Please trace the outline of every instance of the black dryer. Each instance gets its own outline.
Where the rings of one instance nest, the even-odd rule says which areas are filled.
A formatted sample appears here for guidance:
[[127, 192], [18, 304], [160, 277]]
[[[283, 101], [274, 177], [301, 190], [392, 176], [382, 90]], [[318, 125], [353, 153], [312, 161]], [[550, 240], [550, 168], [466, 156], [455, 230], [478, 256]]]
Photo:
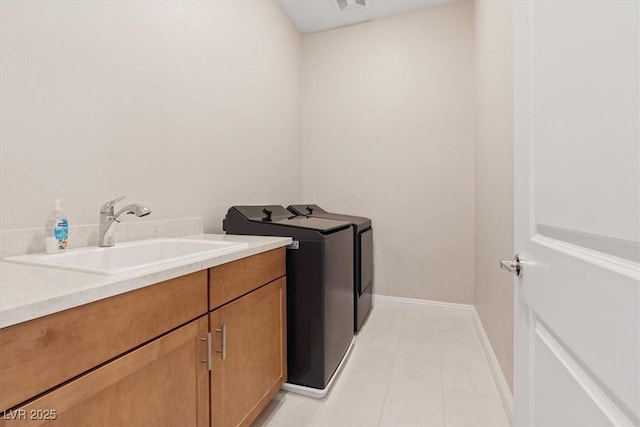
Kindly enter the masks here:
[[368, 218], [327, 212], [316, 204], [300, 204], [287, 206], [289, 211], [297, 215], [309, 218], [319, 218], [343, 221], [351, 224], [353, 228], [354, 254], [353, 288], [354, 296], [354, 331], [359, 331], [367, 317], [372, 307], [373, 275], [373, 236], [372, 221]]

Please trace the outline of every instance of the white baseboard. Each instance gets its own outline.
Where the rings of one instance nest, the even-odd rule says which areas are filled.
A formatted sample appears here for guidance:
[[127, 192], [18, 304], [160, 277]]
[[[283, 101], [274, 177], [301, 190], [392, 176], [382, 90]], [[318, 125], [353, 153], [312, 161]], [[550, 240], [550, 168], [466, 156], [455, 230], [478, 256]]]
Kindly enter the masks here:
[[418, 299], [410, 298], [398, 297], [382, 295], [374, 294], [373, 297], [374, 302], [377, 301], [384, 301], [405, 303], [414, 304], [428, 305], [442, 307], [465, 310], [469, 310], [470, 311], [474, 310], [474, 306], [469, 304], [464, 304], [444, 302], [439, 301]]
[[488, 363], [505, 411], [510, 423], [513, 423], [513, 396], [498, 361], [476, 309], [475, 306], [468, 304], [461, 304], [427, 300], [379, 295], [373, 295], [374, 302], [379, 301], [383, 302], [385, 301], [403, 303], [427, 305], [455, 309], [471, 311], [474, 324], [484, 353]]
[[511, 425], [513, 422], [513, 396], [507, 382], [499, 363], [479, 316], [477, 311], [474, 306], [473, 311], [473, 319], [475, 327], [490, 368], [493, 377], [495, 382], [507, 416]]

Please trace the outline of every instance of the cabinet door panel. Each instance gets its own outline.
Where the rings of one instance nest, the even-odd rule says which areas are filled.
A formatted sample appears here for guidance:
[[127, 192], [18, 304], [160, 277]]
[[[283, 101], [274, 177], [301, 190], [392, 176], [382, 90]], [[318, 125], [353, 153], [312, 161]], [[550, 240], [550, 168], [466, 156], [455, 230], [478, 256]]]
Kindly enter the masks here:
[[285, 291], [286, 281], [283, 277], [221, 308], [210, 313], [210, 326], [213, 336], [213, 350], [221, 351], [222, 339], [221, 333], [215, 331], [225, 325], [225, 357], [223, 361], [222, 353], [214, 352], [211, 375], [211, 408], [212, 426], [225, 426], [249, 425], [257, 416], [276, 393], [286, 379], [286, 305]]
[[[46, 423], [58, 426], [208, 426], [209, 420], [208, 367], [201, 361], [207, 357], [206, 341], [200, 340], [208, 334], [207, 316], [204, 316], [190, 323], [84, 375], [7, 414], [15, 420], [0, 419], [0, 426], [34, 426]], [[38, 410], [55, 410], [56, 420], [42, 421], [31, 419]]]

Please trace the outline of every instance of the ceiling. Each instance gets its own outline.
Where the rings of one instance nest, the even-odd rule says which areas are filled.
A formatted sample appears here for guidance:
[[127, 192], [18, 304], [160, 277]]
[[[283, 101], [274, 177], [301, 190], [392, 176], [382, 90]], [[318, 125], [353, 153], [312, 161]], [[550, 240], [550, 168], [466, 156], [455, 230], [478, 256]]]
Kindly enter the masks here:
[[353, 6], [354, 0], [346, 0], [350, 6], [343, 10], [339, 7], [337, 0], [277, 0], [281, 7], [302, 33], [311, 33], [367, 21], [382, 17], [423, 8], [451, 1], [452, 0], [367, 0], [364, 7]]

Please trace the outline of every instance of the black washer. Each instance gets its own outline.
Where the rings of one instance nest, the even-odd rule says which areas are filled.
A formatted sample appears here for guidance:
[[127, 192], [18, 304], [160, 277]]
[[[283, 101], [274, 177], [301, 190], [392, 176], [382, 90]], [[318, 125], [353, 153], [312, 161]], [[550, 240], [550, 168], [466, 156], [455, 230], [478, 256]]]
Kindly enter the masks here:
[[229, 209], [223, 223], [223, 229], [230, 234], [292, 237], [295, 243], [287, 249], [287, 337], [288, 383], [319, 389], [325, 389], [348, 349], [353, 339], [353, 310], [352, 297], [353, 245], [351, 224], [329, 219], [295, 216], [281, 206], [274, 205], [256, 206], [234, 206]]

